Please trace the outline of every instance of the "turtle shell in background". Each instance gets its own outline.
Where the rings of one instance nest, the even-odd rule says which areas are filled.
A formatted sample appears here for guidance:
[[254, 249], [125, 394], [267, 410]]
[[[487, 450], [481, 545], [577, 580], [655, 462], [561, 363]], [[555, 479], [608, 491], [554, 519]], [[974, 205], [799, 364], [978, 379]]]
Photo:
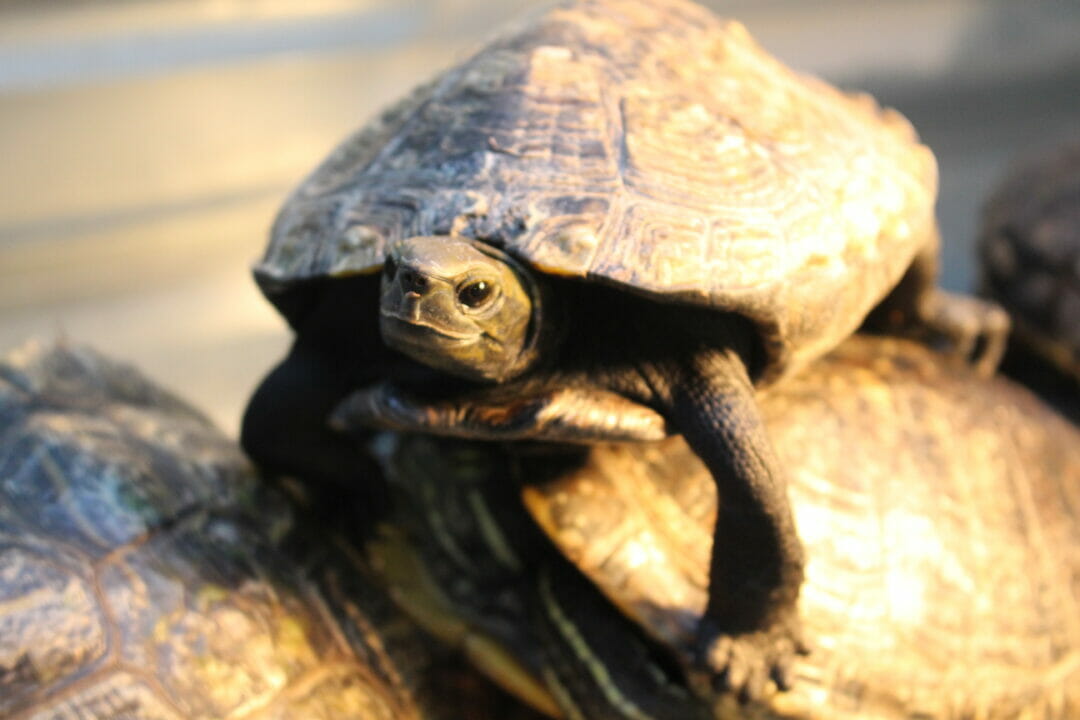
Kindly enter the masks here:
[[433, 651], [429, 640], [378, 591], [362, 558], [344, 539], [312, 534], [301, 510], [259, 482], [238, 448], [192, 408], [145, 380], [137, 371], [85, 349], [30, 344], [0, 360], [0, 716], [7, 718], [185, 718], [421, 720], [535, 716], [511, 709], [510, 702]]
[[1048, 364], [1073, 381], [1047, 388], [1047, 393], [1073, 398], [1073, 417], [1080, 418], [1080, 200], [1080, 139], [1028, 158], [1012, 169], [984, 205], [979, 239], [983, 293], [1000, 303], [1012, 316], [1014, 328], [1006, 370], [1032, 384], [1049, 385], [1054, 380], [1033, 358]]
[[746, 316], [759, 328], [768, 354], [763, 381], [824, 352], [856, 329], [868, 312], [894, 287], [919, 251], [935, 249], [936, 162], [905, 119], [864, 95], [847, 95], [816, 79], [795, 73], [762, 50], [742, 26], [683, 0], [584, 0], [558, 6], [497, 38], [476, 55], [421, 87], [343, 143], [292, 195], [277, 218], [267, 252], [254, 271], [261, 288], [294, 325], [304, 313], [313, 279], [377, 272], [394, 240], [422, 236], [469, 236], [497, 246], [543, 272], [609, 284], [658, 300], [699, 305]]

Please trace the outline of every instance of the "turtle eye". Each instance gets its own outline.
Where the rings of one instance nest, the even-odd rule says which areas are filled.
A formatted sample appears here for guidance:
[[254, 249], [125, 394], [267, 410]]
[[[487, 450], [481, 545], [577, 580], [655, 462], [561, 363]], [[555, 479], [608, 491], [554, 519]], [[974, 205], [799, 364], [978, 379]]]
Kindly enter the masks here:
[[391, 256], [387, 256], [384, 263], [383, 272], [384, 276], [389, 280], [395, 278], [397, 271], [397, 264]]
[[493, 285], [487, 281], [479, 280], [468, 284], [460, 288], [458, 292], [458, 300], [464, 305], [470, 308], [476, 308], [482, 306], [491, 298], [493, 290]]

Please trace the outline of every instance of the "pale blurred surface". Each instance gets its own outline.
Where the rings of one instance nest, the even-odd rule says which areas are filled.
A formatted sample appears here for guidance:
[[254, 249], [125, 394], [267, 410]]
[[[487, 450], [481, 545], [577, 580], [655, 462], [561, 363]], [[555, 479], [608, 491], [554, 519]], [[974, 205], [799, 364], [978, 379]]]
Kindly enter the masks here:
[[[233, 435], [247, 394], [287, 347], [289, 333], [252, 285], [248, 268], [261, 251], [274, 211], [286, 193], [349, 131], [418, 81], [461, 58], [499, 25], [540, 3], [533, 0], [10, 0], [0, 6], [0, 353], [32, 336], [66, 336], [135, 363], [207, 411]], [[1080, 3], [955, 0], [824, 0], [733, 0], [710, 5], [745, 22], [762, 44], [794, 67], [816, 73], [844, 87], [869, 90], [910, 117], [939, 157], [946, 286], [965, 290], [975, 280], [970, 255], [978, 205], [1012, 158], [1080, 131]]]

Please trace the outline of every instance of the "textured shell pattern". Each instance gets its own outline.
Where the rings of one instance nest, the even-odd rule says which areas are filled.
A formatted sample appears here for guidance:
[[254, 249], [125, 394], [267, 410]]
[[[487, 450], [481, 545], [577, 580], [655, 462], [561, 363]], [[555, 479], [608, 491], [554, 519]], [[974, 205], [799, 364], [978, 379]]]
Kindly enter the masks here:
[[762, 330], [776, 370], [791, 362], [815, 357], [850, 333], [895, 283], [932, 234], [937, 164], [904, 118], [863, 95], [846, 95], [818, 80], [794, 73], [761, 49], [742, 26], [682, 0], [594, 0], [560, 6], [495, 41], [391, 108], [338, 148], [291, 197], [277, 219], [266, 255], [254, 272], [272, 301], [304, 279], [372, 272], [381, 265], [388, 242], [414, 235], [462, 235], [490, 241], [542, 271], [605, 282], [668, 301], [698, 304], [746, 315]]

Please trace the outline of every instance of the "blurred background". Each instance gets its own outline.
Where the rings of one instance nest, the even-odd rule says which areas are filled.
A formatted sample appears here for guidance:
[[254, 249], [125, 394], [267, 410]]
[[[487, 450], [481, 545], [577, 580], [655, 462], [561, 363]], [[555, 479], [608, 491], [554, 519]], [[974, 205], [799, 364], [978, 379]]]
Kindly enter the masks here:
[[[276, 208], [287, 193], [342, 137], [411, 86], [465, 56], [500, 24], [541, 3], [534, 0], [6, 0], [0, 4], [0, 353], [34, 336], [85, 342], [134, 363], [209, 413], [233, 436], [248, 393], [288, 346], [288, 333], [250, 281], [250, 266], [260, 253]], [[707, 3], [720, 13], [741, 19], [764, 46], [793, 67], [820, 75], [841, 87], [868, 90], [909, 117], [938, 156], [942, 181], [939, 209], [945, 237], [944, 284], [960, 291], [973, 287], [972, 241], [981, 200], [1015, 157], [1080, 132], [1080, 3], [1003, 0], [713, 0]]]

